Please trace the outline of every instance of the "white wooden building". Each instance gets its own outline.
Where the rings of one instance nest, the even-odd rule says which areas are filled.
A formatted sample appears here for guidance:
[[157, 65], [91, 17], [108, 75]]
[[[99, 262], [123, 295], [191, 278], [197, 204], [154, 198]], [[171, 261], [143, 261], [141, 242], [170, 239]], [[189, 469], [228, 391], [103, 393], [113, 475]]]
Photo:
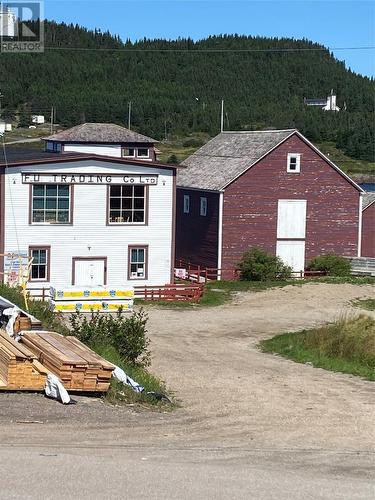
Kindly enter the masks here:
[[[175, 200], [176, 166], [150, 162], [144, 162], [88, 155], [47, 155], [42, 159], [9, 159], [7, 166], [0, 162], [0, 235], [0, 254], [11, 253], [27, 255], [33, 258], [29, 288], [105, 285], [112, 286], [127, 286], [160, 285], [172, 282], [174, 260]], [[0, 258], [0, 272], [7, 271], [7, 259]]]

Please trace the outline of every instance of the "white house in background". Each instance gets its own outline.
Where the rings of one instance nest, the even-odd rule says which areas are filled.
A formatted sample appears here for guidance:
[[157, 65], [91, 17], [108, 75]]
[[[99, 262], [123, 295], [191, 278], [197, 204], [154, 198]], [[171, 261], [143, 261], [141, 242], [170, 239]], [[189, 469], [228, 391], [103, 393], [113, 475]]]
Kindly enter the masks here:
[[325, 99], [310, 99], [304, 98], [304, 104], [308, 106], [317, 106], [326, 111], [340, 111], [340, 108], [337, 106], [336, 101], [336, 95], [333, 94], [333, 90], [332, 90], [330, 95]]
[[[160, 164], [152, 161], [144, 162], [88, 155], [68, 154], [64, 155], [42, 154], [43, 158], [25, 159], [8, 158], [8, 168], [0, 158], [0, 254], [9, 253], [28, 255], [33, 258], [29, 288], [80, 286], [130, 286], [158, 285], [170, 283], [173, 277], [174, 257], [176, 166]], [[6, 272], [7, 261], [0, 257], [0, 273]]]
[[0, 4], [0, 37], [9, 38], [7, 37], [14, 38], [17, 34], [17, 18], [15, 14], [8, 8], [2, 10]]
[[156, 155], [155, 146], [156, 140], [115, 124], [101, 123], [85, 123], [44, 138], [46, 151], [61, 152], [61, 153], [74, 152], [110, 156], [132, 160], [139, 160], [152, 162], [156, 160]]
[[31, 118], [32, 123], [37, 125], [46, 123], [45, 122], [45, 118], [44, 115], [32, 115], [32, 120]]

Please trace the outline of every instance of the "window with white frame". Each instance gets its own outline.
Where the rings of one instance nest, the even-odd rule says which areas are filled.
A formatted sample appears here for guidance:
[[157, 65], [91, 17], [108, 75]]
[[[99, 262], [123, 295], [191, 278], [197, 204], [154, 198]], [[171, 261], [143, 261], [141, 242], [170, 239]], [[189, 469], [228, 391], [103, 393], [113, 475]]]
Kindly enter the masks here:
[[190, 196], [188, 195], [184, 195], [183, 200], [183, 212], [184, 214], [188, 214], [190, 211]]
[[147, 279], [147, 250], [148, 250], [147, 246], [141, 246], [137, 247], [133, 246], [129, 248], [129, 279]]
[[49, 258], [49, 248], [43, 248], [31, 247], [29, 253], [30, 257], [32, 260], [30, 274], [30, 281], [49, 281], [49, 270], [48, 266]]
[[206, 216], [207, 214], [207, 198], [205, 197], [200, 197], [200, 215], [202, 216]]
[[125, 223], [136, 224], [145, 224], [145, 219], [146, 206], [145, 199], [145, 186], [113, 185], [109, 186], [109, 218], [108, 222], [111, 224]]
[[71, 222], [70, 203], [70, 186], [66, 185], [32, 185], [32, 223], [61, 224], [68, 224]]
[[142, 158], [149, 158], [149, 149], [147, 148], [138, 148], [137, 153], [137, 157]]
[[300, 161], [301, 155], [296, 153], [288, 153], [287, 160], [287, 172], [294, 173], [299, 173], [300, 171]]
[[131, 148], [127, 147], [128, 148], [123, 148], [122, 153], [123, 156], [126, 157], [135, 157], [135, 148]]

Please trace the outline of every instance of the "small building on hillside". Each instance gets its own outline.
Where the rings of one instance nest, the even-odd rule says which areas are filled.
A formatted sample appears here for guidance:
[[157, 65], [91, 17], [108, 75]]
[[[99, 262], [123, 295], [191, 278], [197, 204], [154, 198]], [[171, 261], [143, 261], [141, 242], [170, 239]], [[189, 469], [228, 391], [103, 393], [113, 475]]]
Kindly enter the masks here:
[[362, 240], [361, 257], [370, 257], [375, 258], [375, 193], [366, 193], [363, 198], [362, 223]]
[[158, 141], [115, 124], [103, 123], [85, 123], [44, 138], [45, 150], [50, 152], [67, 153], [80, 153], [101, 155], [129, 159], [129, 160], [156, 161], [155, 145]]
[[330, 95], [325, 99], [315, 98], [314, 99], [304, 98], [304, 104], [308, 106], [315, 106], [319, 107], [323, 110], [328, 111], [340, 111], [340, 108], [337, 106], [336, 101], [336, 95], [333, 94], [333, 90], [332, 90]]
[[0, 157], [0, 273], [0, 280], [7, 271], [8, 261], [1, 254], [15, 254], [33, 258], [29, 287], [33, 289], [52, 285], [56, 287], [107, 285], [111, 287], [158, 285], [170, 283], [173, 278], [175, 238], [175, 194], [176, 166], [144, 161], [89, 155], [68, 154], [61, 155], [39, 152], [28, 155], [14, 151], [8, 155], [7, 165]]
[[36, 125], [41, 125], [45, 123], [45, 119], [44, 115], [32, 115], [31, 120], [32, 123]]
[[245, 251], [252, 247], [259, 247], [280, 257], [296, 271], [302, 271], [311, 258], [328, 252], [351, 257], [360, 255], [360, 222], [362, 189], [301, 134], [296, 130], [272, 130], [248, 132], [222, 132], [184, 161], [178, 173], [177, 201], [176, 258], [207, 267], [234, 270]]

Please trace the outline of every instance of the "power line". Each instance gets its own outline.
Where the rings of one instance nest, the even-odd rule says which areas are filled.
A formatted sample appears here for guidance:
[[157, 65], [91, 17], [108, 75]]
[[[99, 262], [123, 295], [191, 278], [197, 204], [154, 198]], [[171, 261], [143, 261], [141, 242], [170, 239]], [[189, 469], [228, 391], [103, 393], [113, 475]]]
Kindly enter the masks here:
[[184, 49], [170, 48], [166, 49], [158, 48], [109, 48], [105, 47], [101, 48], [95, 47], [69, 47], [65, 46], [61, 47], [57, 46], [44, 46], [44, 50], [57, 50], [80, 51], [113, 52], [120, 52], [137, 53], [148, 52], [155, 53], [159, 52], [164, 53], [207, 53], [253, 53], [292, 52], [323, 52], [332, 51], [355, 50], [374, 50], [375, 46], [329, 47], [303, 48], [288, 47], [284, 48], [267, 48], [230, 49], [200, 48]]

